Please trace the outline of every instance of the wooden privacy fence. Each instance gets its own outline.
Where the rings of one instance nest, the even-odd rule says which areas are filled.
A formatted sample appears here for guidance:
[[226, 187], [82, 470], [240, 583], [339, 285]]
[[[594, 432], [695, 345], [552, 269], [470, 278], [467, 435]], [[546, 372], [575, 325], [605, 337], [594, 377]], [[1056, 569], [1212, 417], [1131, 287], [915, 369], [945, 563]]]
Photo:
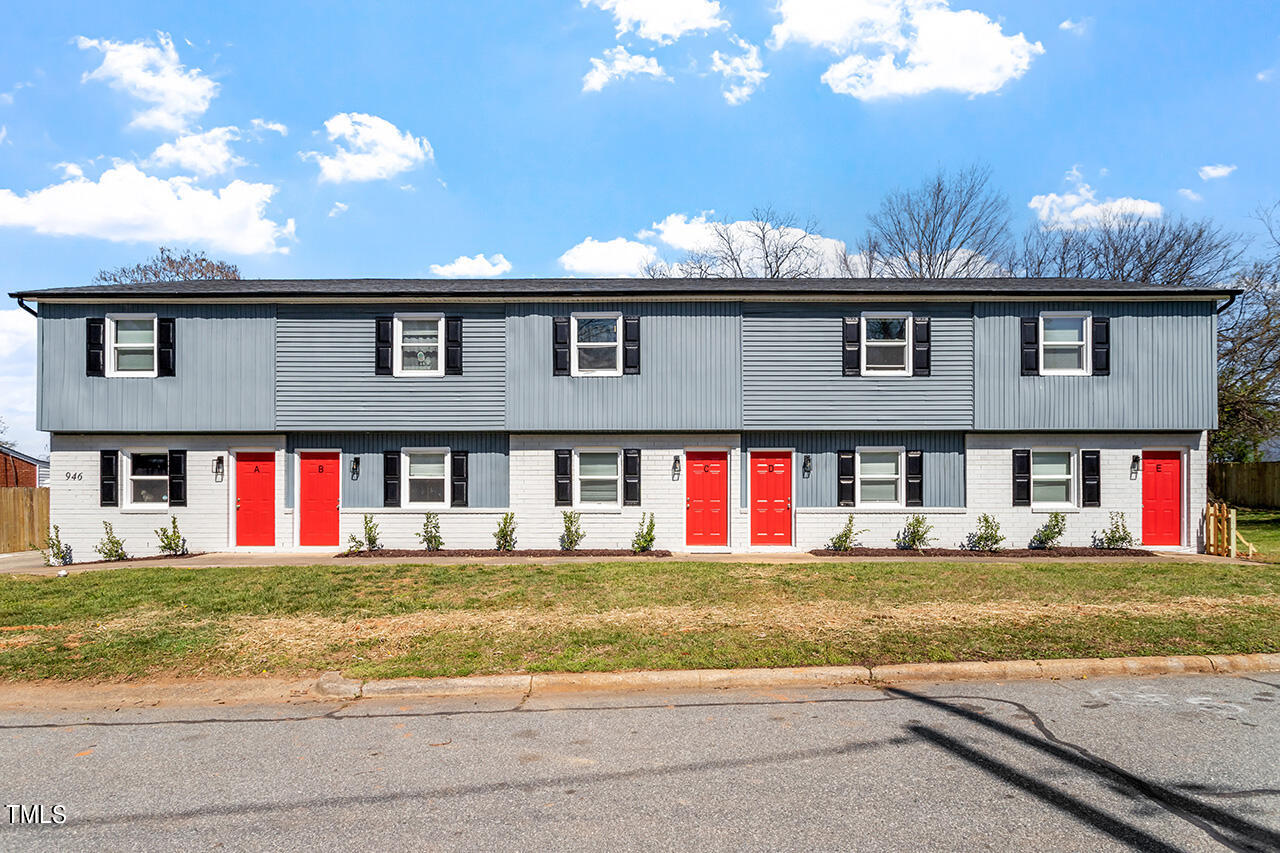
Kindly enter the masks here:
[[0, 489], [0, 553], [9, 553], [26, 550], [33, 546], [43, 546], [49, 526], [49, 488], [11, 487]]
[[1209, 463], [1208, 468], [1208, 485], [1210, 493], [1216, 498], [1237, 506], [1265, 508], [1280, 508], [1280, 462], [1262, 462], [1258, 463]]

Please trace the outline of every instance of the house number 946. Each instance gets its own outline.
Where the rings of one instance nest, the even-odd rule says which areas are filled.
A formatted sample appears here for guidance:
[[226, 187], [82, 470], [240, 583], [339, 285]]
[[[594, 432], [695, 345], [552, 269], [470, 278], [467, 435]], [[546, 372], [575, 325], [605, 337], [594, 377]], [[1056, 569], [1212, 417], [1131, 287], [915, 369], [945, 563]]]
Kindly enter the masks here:
[[83, 480], [83, 472], [69, 472], [65, 472], [65, 479], [69, 481], [79, 481]]

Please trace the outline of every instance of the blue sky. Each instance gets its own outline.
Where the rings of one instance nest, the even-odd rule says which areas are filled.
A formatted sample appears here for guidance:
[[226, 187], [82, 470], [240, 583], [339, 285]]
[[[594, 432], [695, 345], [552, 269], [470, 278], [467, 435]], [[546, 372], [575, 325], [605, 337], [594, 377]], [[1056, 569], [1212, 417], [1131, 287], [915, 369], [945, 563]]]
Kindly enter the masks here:
[[[824, 236], [853, 242], [883, 193], [943, 168], [985, 161], [1011, 202], [1018, 225], [1075, 223], [1109, 206], [1157, 216], [1209, 216], [1247, 233], [1253, 208], [1279, 200], [1280, 10], [1274, 2], [1020, 2], [989, 0], [549, 0], [542, 2], [303, 4], [52, 3], [9, 10], [0, 47], [0, 291], [87, 283], [97, 269], [140, 260], [160, 245], [195, 246], [239, 264], [246, 277], [631, 274], [644, 259], [674, 256], [703, 239], [705, 218], [741, 217], [761, 203], [816, 219]], [[34, 326], [7, 299], [0, 309], [0, 412], [21, 448], [39, 453], [47, 442], [34, 428]]]

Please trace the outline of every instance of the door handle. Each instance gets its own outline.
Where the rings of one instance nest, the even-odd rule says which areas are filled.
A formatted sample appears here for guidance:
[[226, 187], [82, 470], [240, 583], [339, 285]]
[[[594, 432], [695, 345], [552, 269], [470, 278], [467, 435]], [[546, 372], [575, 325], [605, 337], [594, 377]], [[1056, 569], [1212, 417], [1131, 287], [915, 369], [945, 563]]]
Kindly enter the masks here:
[[240, 501], [237, 497], [236, 504], [236, 510], [239, 511], [240, 507]]

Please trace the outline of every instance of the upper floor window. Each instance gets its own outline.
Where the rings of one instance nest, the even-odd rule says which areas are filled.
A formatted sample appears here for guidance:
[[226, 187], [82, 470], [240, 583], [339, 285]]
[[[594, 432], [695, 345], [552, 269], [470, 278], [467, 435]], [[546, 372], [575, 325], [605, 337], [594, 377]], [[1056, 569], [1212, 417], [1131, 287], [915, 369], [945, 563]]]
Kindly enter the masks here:
[[444, 376], [444, 351], [443, 316], [436, 314], [397, 314], [394, 318], [394, 349], [393, 356], [394, 376]]
[[857, 455], [858, 504], [903, 505], [903, 482], [905, 449], [900, 447], [887, 448], [858, 448]]
[[620, 313], [578, 313], [571, 316], [572, 376], [622, 376], [622, 317]]
[[113, 314], [106, 317], [106, 338], [107, 344], [106, 375], [120, 377], [157, 377], [156, 343], [157, 337], [157, 317], [153, 314]]
[[910, 376], [912, 372], [911, 357], [911, 335], [912, 315], [908, 313], [863, 313], [862, 318], [862, 361], [864, 375]]
[[1068, 507], [1074, 505], [1073, 486], [1074, 481], [1073, 466], [1074, 451], [1068, 450], [1046, 449], [1031, 451], [1031, 501], [1033, 506], [1042, 507]]
[[620, 505], [619, 495], [620, 465], [621, 452], [616, 449], [582, 449], [575, 452], [576, 460], [575, 503], [582, 506], [603, 507], [614, 507]]
[[167, 451], [135, 450], [123, 452], [127, 482], [125, 494], [125, 505], [135, 507], [165, 508], [169, 503], [169, 455]]
[[448, 505], [449, 450], [444, 448], [426, 449], [404, 449], [402, 462], [404, 489], [402, 505], [408, 507], [443, 507]]
[[1091, 371], [1089, 361], [1089, 342], [1090, 314], [1086, 312], [1040, 312], [1040, 374], [1045, 375], [1088, 375]]

